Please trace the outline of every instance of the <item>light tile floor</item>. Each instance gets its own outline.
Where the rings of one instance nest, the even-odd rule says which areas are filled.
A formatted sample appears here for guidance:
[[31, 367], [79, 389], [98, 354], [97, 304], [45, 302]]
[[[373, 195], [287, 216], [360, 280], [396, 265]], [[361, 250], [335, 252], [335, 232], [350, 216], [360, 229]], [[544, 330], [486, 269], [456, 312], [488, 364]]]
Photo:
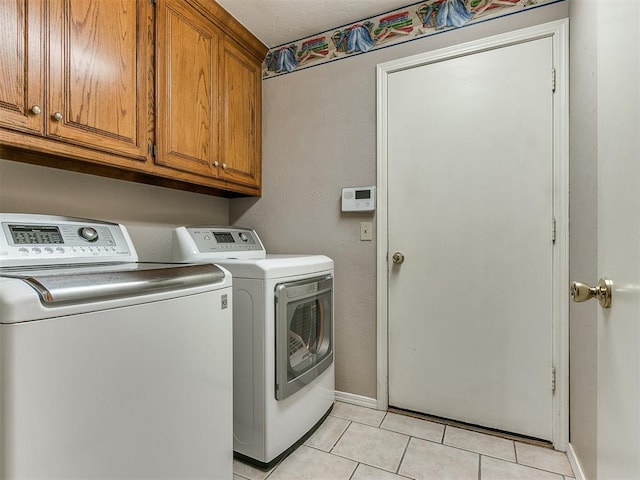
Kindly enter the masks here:
[[234, 460], [234, 480], [424, 480], [566, 480], [574, 477], [566, 454], [554, 450], [388, 412], [384, 412], [337, 402], [330, 415], [320, 427], [307, 441], [273, 469], [266, 472]]

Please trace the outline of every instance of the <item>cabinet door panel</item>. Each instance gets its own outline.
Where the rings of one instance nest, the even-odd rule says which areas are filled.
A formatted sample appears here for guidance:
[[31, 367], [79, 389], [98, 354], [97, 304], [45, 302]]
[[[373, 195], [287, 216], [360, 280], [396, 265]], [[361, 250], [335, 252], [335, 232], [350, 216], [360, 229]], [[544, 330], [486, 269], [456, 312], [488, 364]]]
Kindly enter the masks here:
[[233, 42], [225, 39], [222, 57], [222, 90], [221, 94], [222, 102], [221, 147], [223, 168], [220, 175], [227, 180], [259, 187], [261, 179], [261, 115], [261, 66]]
[[40, 0], [0, 0], [0, 73], [0, 126], [18, 130], [42, 133], [43, 129], [44, 102], [43, 93], [43, 74], [44, 56], [42, 51], [43, 5]]
[[158, 84], [157, 106], [158, 146], [157, 163], [176, 169], [208, 176], [215, 176], [217, 171], [214, 163], [218, 155], [218, 59], [219, 35], [210, 22], [182, 1], [169, 0], [158, 2], [157, 18], [158, 46], [157, 54]]
[[[146, 75], [146, 26], [143, 5], [146, 1], [120, 0], [49, 0], [50, 17], [49, 109], [46, 121], [48, 135], [144, 160], [147, 156], [146, 123], [147, 104]], [[56, 112], [61, 115], [61, 119], [55, 119]]]

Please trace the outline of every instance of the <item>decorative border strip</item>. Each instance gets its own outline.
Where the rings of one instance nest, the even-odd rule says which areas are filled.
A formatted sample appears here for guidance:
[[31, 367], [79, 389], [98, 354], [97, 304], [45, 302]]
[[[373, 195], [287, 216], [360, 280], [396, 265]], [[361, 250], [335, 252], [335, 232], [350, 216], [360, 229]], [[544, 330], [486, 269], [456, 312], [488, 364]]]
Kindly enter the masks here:
[[282, 75], [337, 60], [436, 34], [449, 30], [524, 11], [533, 8], [557, 3], [565, 0], [424, 0], [405, 7], [347, 25], [270, 49], [263, 63], [263, 79]]

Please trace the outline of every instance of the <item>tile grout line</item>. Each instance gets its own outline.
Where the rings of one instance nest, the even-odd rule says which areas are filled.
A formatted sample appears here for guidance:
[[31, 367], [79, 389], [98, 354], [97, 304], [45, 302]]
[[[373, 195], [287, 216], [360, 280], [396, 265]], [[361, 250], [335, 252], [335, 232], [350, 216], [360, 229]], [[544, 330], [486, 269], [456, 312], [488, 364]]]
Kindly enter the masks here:
[[403, 461], [404, 461], [405, 456], [410, 442], [413, 437], [412, 436], [408, 436], [407, 441], [405, 445], [399, 462], [398, 465], [393, 473], [398, 474]]
[[338, 437], [331, 447], [327, 453], [332, 454], [333, 454], [333, 450], [337, 444], [342, 438], [353, 422], [349, 420], [349, 423], [343, 431]]

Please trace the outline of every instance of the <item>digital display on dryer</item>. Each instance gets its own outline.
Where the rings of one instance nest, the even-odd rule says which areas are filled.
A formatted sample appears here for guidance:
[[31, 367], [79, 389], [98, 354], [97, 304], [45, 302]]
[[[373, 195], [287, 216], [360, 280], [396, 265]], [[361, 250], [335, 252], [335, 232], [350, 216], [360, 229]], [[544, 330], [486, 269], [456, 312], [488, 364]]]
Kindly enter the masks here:
[[218, 243], [235, 243], [235, 241], [231, 233], [227, 232], [218, 233], [214, 232], [213, 233], [213, 234], [215, 238]]

